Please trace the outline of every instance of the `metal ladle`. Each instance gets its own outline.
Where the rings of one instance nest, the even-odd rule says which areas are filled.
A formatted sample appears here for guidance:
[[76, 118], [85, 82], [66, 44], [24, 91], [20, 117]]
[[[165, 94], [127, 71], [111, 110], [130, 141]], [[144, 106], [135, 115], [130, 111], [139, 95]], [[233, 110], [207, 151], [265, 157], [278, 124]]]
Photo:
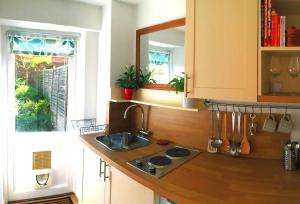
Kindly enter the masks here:
[[222, 132], [221, 127], [221, 123], [220, 112], [219, 109], [216, 113], [217, 117], [218, 127], [218, 137], [219, 138], [215, 139], [214, 143], [213, 143], [215, 147], [220, 147], [222, 145], [223, 141], [221, 137], [221, 130]]
[[214, 137], [214, 110], [212, 110], [211, 115], [211, 126], [212, 124], [211, 128], [212, 128], [211, 132], [211, 136], [208, 142], [207, 151], [210, 153], [215, 153], [217, 152], [217, 148], [214, 145], [215, 140]]
[[230, 143], [231, 143], [230, 145], [229, 154], [233, 156], [235, 156], [237, 151], [234, 140], [235, 123], [235, 113], [233, 110], [232, 115], [232, 129], [230, 139], [231, 140]]
[[239, 110], [238, 115], [238, 138], [237, 136], [238, 140], [239, 140], [237, 145], [236, 146], [236, 151], [235, 156], [238, 156], [241, 152], [241, 138], [240, 140], [241, 136], [241, 118], [242, 114]]

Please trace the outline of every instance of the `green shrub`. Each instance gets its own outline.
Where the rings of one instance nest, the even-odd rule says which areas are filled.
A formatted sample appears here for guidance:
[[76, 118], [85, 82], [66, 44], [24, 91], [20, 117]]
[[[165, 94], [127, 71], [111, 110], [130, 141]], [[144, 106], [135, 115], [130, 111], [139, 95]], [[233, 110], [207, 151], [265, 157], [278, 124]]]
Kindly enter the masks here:
[[38, 90], [30, 86], [26, 85], [19, 85], [16, 89], [16, 98], [21, 101], [31, 100], [36, 101], [37, 101], [43, 97], [41, 96], [43, 95], [39, 94]]
[[49, 102], [43, 99], [35, 103], [34, 101], [29, 100], [24, 103], [23, 103], [19, 101], [17, 102], [18, 114], [16, 117], [16, 130], [19, 131], [51, 131], [53, 128], [51, 111], [50, 110], [50, 106]]
[[26, 85], [26, 80], [19, 78], [18, 77], [15, 81], [15, 88], [16, 90], [19, 86], [23, 85]]
[[46, 114], [50, 113], [50, 104], [47, 100], [43, 99], [39, 100], [35, 105], [36, 113], [40, 115], [42, 114]]
[[43, 97], [36, 89], [28, 85], [23, 81], [17, 78], [16, 83], [16, 105], [18, 112], [16, 119], [16, 131], [49, 131], [53, 130], [52, 115], [50, 109], [50, 103], [45, 99]]
[[16, 130], [19, 131], [25, 132], [28, 131], [37, 131], [38, 127], [37, 123], [37, 119], [36, 115], [32, 114], [28, 113], [30, 114], [18, 114], [16, 117]]
[[18, 101], [17, 104], [18, 114], [24, 115], [28, 115], [33, 114], [36, 112], [35, 109], [35, 102], [31, 100], [29, 100], [24, 102]]

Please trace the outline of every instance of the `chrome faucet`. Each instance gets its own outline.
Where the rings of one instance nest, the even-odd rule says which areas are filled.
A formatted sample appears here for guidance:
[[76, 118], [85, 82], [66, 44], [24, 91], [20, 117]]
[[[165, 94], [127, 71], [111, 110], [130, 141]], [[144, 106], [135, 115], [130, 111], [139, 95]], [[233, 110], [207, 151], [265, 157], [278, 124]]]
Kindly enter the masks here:
[[143, 107], [138, 104], [134, 104], [129, 106], [128, 106], [125, 111], [124, 114], [124, 119], [128, 118], [127, 117], [128, 112], [131, 108], [136, 107], [140, 108], [140, 109], [142, 113], [142, 126], [140, 130], [139, 129], [139, 133], [140, 133], [145, 136], [149, 136], [150, 134], [150, 132], [149, 131], [145, 129], [144, 113]]

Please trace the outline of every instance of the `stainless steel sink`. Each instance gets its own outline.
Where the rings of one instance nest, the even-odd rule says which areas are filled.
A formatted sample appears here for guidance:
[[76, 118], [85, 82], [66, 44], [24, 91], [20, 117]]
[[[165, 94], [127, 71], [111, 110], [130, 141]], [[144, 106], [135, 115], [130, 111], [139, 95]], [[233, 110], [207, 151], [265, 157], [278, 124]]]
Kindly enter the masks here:
[[150, 144], [151, 143], [150, 140], [138, 134], [135, 134], [127, 132], [120, 132], [122, 133], [118, 133], [102, 136], [98, 136], [95, 138], [99, 143], [103, 145], [109, 149], [113, 151], [126, 151], [137, 148], [145, 146]]

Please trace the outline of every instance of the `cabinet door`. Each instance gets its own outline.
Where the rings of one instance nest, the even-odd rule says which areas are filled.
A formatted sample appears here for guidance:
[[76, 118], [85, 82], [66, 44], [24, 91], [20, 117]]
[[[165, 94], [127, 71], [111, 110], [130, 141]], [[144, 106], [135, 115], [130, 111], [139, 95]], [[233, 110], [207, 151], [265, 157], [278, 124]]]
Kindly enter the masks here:
[[257, 50], [258, 28], [258, 0], [187, 0], [186, 35], [186, 70], [187, 76], [192, 78], [187, 80], [187, 85], [188, 97], [231, 100], [250, 101], [257, 101]]
[[[103, 177], [103, 173], [100, 178], [100, 157], [88, 148], [84, 148], [84, 155], [83, 182], [83, 193], [82, 198], [83, 204], [105, 204], [105, 183]], [[104, 168], [104, 166], [102, 163], [102, 167]]]
[[135, 181], [124, 174], [118, 170], [112, 167], [111, 168], [111, 204], [155, 204], [155, 193], [151, 190]]

